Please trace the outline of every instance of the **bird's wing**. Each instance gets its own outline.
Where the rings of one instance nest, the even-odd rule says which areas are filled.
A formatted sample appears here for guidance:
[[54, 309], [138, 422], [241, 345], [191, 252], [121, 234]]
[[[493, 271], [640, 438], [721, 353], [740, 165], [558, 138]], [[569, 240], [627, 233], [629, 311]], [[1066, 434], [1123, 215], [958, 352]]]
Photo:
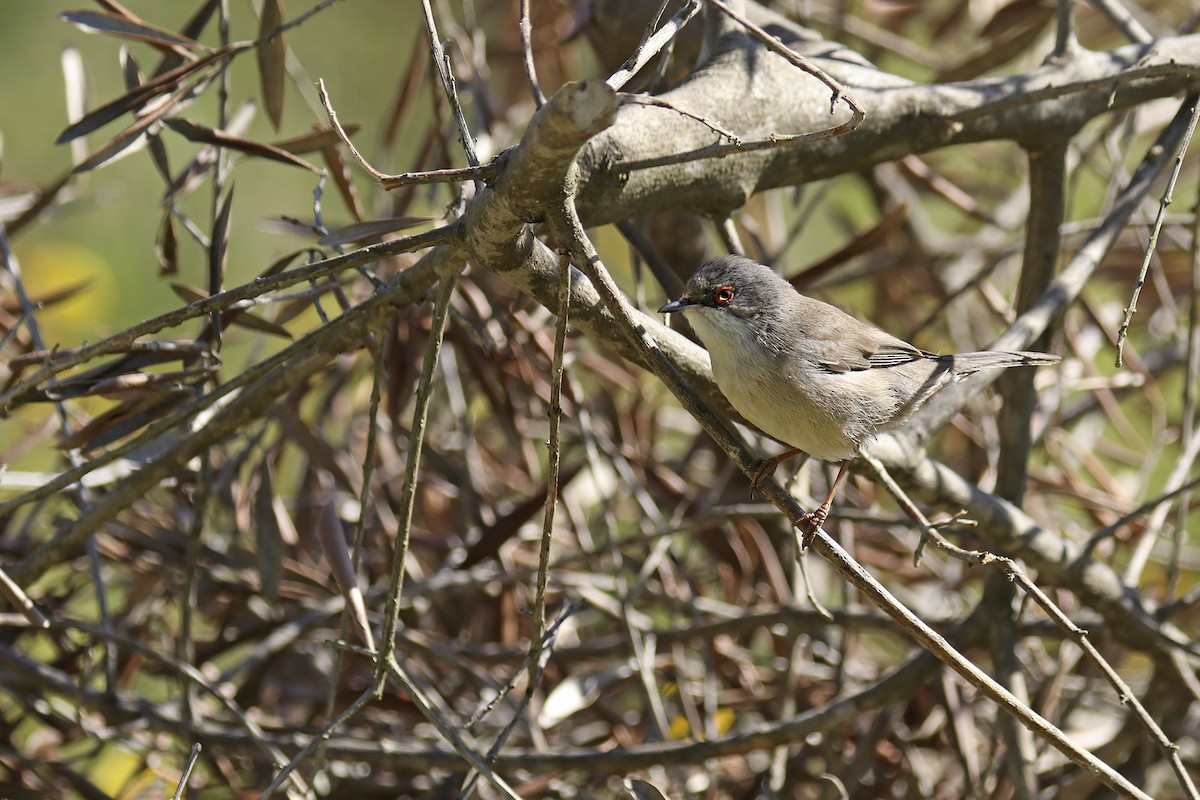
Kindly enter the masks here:
[[884, 334], [887, 338], [872, 336], [864, 336], [857, 339], [840, 343], [826, 352], [825, 357], [820, 360], [821, 367], [831, 372], [840, 373], [878, 368], [894, 367], [927, 358], [937, 357], [898, 339]]

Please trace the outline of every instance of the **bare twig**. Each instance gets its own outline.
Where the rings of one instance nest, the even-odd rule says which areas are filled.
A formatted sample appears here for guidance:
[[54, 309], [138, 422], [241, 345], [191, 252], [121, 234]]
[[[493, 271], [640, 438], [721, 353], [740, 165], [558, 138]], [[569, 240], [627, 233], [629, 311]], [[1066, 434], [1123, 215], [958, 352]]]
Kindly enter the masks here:
[[1143, 261], [1134, 285], [1130, 301], [1117, 334], [1116, 353], [1116, 367], [1123, 367], [1124, 346], [1132, 318], [1137, 309], [1137, 301], [1145, 281], [1167, 208], [1172, 203], [1175, 185], [1200, 114], [1199, 94], [1190, 94], [1184, 101], [1180, 110], [1190, 108], [1190, 115], [1186, 130], [1175, 154], [1175, 159], [1145, 251]]
[[524, 68], [529, 86], [537, 108], [541, 108], [546, 103], [546, 98], [541, 89], [537, 76], [532, 47], [532, 28], [530, 18], [529, 0], [520, 0], [518, 27], [521, 41]]
[[780, 40], [732, 9], [721, 0], [705, 0], [711, 5], [734, 20], [770, 49], [798, 68], [818, 79], [831, 90], [830, 113], [832, 114], [839, 100], [843, 101], [851, 109], [853, 116], [849, 124], [851, 129], [857, 126], [865, 116], [865, 111], [853, 93], [826, 72], [784, 44]]
[[346, 145], [355, 161], [375, 180], [388, 190], [406, 186], [456, 182], [464, 180], [486, 180], [498, 174], [498, 166], [493, 164], [419, 172], [388, 174], [381, 172], [371, 165], [359, 152], [342, 126], [328, 96], [323, 79], [318, 81], [320, 99], [331, 123], [342, 142]]
[[397, 533], [381, 639], [381, 649], [377, 662], [375, 692], [381, 692], [384, 685], [383, 679], [389, 668], [387, 664], [395, 647], [399, 613], [399, 601], [403, 587], [411, 530], [413, 508], [429, 407], [435, 383], [434, 376], [440, 354], [451, 298], [458, 284], [458, 272], [442, 279], [435, 302], [430, 339], [426, 348], [408, 444], [408, 452], [398, 514], [400, 528]]
[[176, 785], [176, 789], [170, 800], [181, 800], [193, 769], [197, 761], [202, 750], [202, 746], [197, 742], [192, 745], [186, 762], [180, 778]]
[[632, 104], [658, 107], [668, 109], [702, 124], [712, 130], [720, 136], [727, 139], [735, 146], [739, 146], [743, 143], [738, 136], [701, 115], [694, 114], [663, 99], [649, 95], [621, 93], [620, 98], [622, 105]]
[[660, 28], [651, 36], [643, 38], [641, 44], [619, 69], [607, 79], [607, 83], [613, 90], [619, 90], [669, 42], [673, 39], [687, 22], [699, 12], [703, 4], [702, 0], [686, 0], [681, 8]]
[[551, 365], [548, 450], [547, 473], [547, 492], [543, 515], [542, 535], [540, 544], [534, 608], [534, 632], [531, 638], [528, 681], [528, 692], [532, 694], [536, 686], [536, 678], [540, 670], [542, 642], [545, 631], [545, 596], [559, 487], [561, 452], [560, 436], [562, 411], [561, 405], [565, 342], [567, 333], [571, 276], [572, 269], [568, 254], [564, 251], [560, 257], [559, 313], [555, 328], [554, 350]]

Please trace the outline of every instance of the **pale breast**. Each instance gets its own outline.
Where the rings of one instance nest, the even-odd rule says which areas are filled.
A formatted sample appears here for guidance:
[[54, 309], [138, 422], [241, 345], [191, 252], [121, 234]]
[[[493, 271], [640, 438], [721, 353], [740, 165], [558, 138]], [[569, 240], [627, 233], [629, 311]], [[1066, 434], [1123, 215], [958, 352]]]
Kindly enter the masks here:
[[767, 434], [818, 459], [835, 462], [853, 458], [868, 431], [847, 430], [840, 400], [821, 388], [831, 376], [808, 376], [751, 338], [747, 341], [745, 328], [719, 314], [702, 313], [691, 315], [692, 324], [709, 350], [714, 376], [718, 386], [734, 408], [750, 422]]

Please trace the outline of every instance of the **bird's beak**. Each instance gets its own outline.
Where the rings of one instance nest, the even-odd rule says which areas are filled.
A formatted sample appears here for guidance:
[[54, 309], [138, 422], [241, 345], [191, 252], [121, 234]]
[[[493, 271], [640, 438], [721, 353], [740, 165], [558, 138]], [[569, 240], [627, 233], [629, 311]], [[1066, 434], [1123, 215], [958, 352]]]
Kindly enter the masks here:
[[671, 313], [684, 311], [699, 304], [686, 297], [682, 297], [664, 305], [658, 309], [658, 313]]

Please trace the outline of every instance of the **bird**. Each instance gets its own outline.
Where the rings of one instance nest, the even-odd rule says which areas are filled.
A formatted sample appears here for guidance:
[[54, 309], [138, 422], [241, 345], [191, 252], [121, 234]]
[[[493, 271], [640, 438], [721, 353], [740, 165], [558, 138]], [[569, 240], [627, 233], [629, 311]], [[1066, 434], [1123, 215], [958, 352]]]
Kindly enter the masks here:
[[876, 434], [895, 429], [913, 416], [936, 392], [973, 373], [984, 369], [1045, 366], [1060, 362], [1059, 356], [1034, 352], [988, 351], [943, 355], [925, 351], [827, 303], [804, 295], [769, 267], [739, 255], [726, 255], [706, 262], [691, 275], [681, 297], [663, 305], [658, 313], [683, 313], [709, 352], [713, 377], [730, 404], [745, 420], [791, 449], [762, 463], [751, 481], [755, 487], [784, 460], [801, 452], [841, 466], [822, 504], [805, 516], [805, 547], [825, 521], [852, 461]]

